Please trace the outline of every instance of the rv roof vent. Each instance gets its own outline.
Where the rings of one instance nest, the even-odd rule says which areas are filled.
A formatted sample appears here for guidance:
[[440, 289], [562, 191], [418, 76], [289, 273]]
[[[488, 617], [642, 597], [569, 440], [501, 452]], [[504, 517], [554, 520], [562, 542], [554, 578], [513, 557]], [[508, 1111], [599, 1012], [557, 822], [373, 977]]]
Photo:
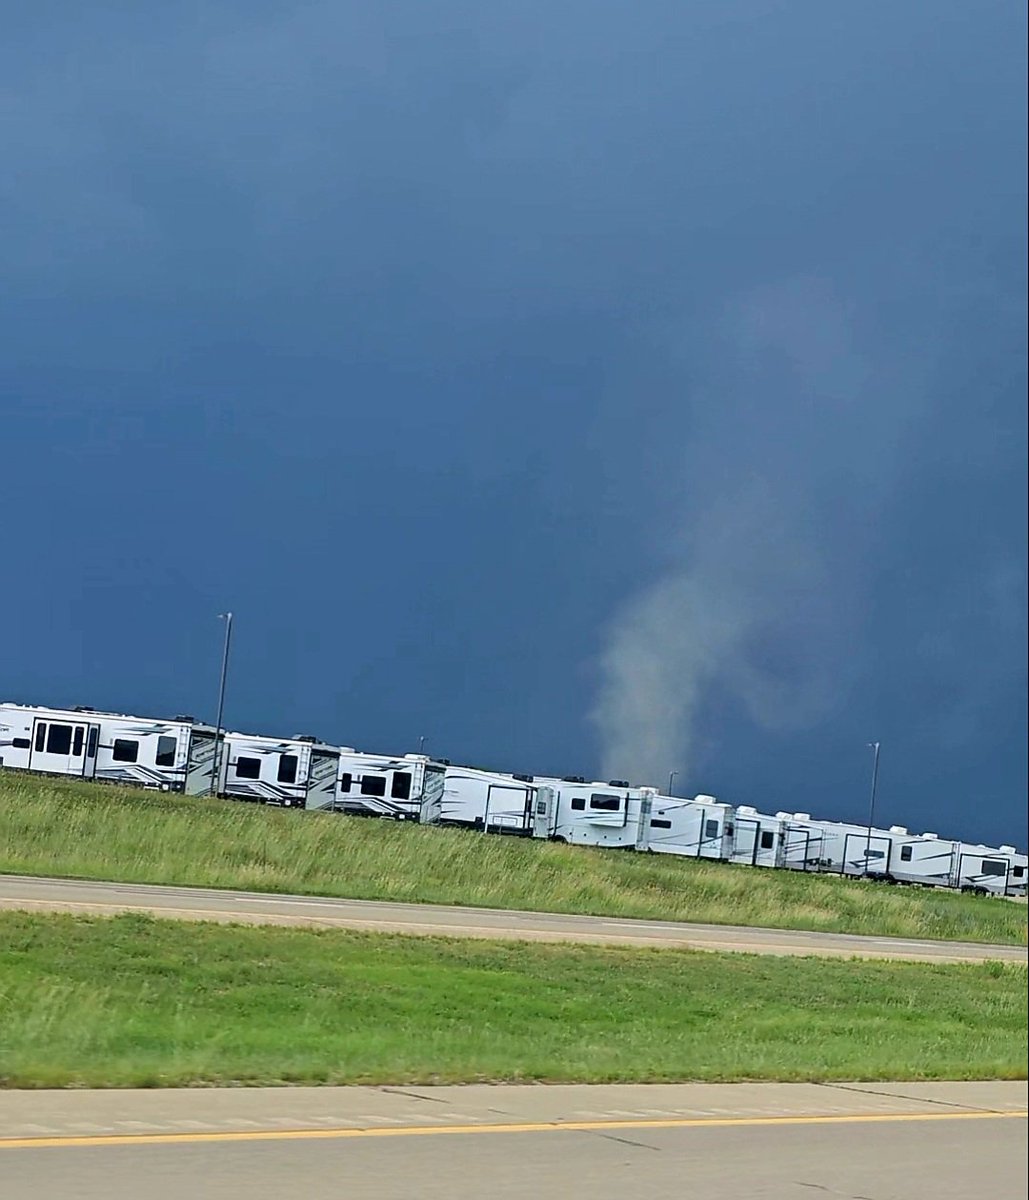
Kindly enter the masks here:
[[999, 848], [1001, 852], [1006, 853], [1013, 854], [1017, 853], [1015, 846], [1001, 845]]
[[794, 819], [801, 821], [811, 821], [811, 813], [798, 812], [794, 814]]
[[737, 806], [737, 813], [747, 815], [756, 815], [756, 808], [749, 806]]
[[517, 780], [530, 783], [534, 781], [534, 776], [532, 775], [521, 774], [515, 773], [512, 777]]
[[173, 719], [175, 721], [194, 723], [196, 719], [194, 716], [186, 714], [177, 714]]
[[708, 794], [698, 794], [695, 798], [696, 801], [702, 803], [718, 803], [716, 797]]
[[608, 786], [617, 787], [630, 787], [628, 780], [608, 780]]
[[96, 711], [92, 706], [76, 705], [72, 711], [79, 712], [92, 712]]
[[305, 743], [314, 743], [318, 740], [314, 735], [300, 734], [299, 733], [294, 735], [292, 740]]
[[908, 831], [906, 827], [896, 825], [889, 828], [890, 833], [902, 835], [906, 835]]
[[778, 811], [775, 815], [776, 818], [781, 820], [792, 819], [793, 814], [783, 811]]
[[926, 832], [921, 835], [924, 839], [931, 840], [938, 840], [938, 834], [934, 832]]
[[567, 776], [562, 778], [563, 782], [575, 783], [580, 784], [585, 783], [585, 778], [580, 776]]

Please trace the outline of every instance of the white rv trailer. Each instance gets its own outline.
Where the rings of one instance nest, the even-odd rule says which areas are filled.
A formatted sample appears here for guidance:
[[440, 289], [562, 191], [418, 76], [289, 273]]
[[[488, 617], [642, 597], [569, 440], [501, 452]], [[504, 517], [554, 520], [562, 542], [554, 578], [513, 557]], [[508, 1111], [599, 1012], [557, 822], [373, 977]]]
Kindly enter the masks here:
[[531, 776], [493, 772], [456, 764], [446, 764], [439, 820], [441, 824], [461, 826], [485, 831], [521, 835], [527, 835], [531, 829], [533, 803], [537, 789]]
[[625, 781], [587, 782], [583, 777], [569, 777], [558, 779], [548, 777], [536, 781], [538, 788], [532, 835], [572, 844], [634, 849], [639, 835], [642, 802], [655, 794], [654, 789], [630, 787]]
[[777, 813], [782, 822], [783, 841], [780, 865], [790, 869], [866, 877], [886, 878], [893, 837], [884, 830], [851, 824], [814, 819], [807, 813]]
[[312, 736], [300, 735], [285, 739], [228, 731], [224, 734], [220, 760], [218, 794], [223, 797], [299, 809], [334, 809], [340, 748], [321, 743]]
[[5, 703], [0, 705], [0, 766], [30, 771], [133, 785], [144, 788], [199, 794], [210, 790], [214, 760], [215, 730], [187, 716], [159, 719], [98, 711], [84, 707], [60, 709]]
[[422, 755], [410, 754], [399, 757], [360, 753], [352, 748], [344, 747], [339, 752], [335, 807], [337, 811], [353, 815], [418, 821], [423, 824], [439, 823], [444, 790], [445, 765]]
[[662, 796], [651, 790], [651, 795], [641, 801], [636, 848], [641, 851], [720, 860], [728, 858], [731, 852], [734, 833], [734, 810], [732, 806], [719, 801], [713, 796], [701, 794], [691, 799]]
[[784, 854], [785, 835], [784, 828], [785, 822], [781, 815], [773, 816], [761, 813], [751, 806], [737, 806], [735, 810], [733, 839], [728, 861], [735, 863], [771, 868], [779, 867]]
[[1001, 895], [1025, 895], [1026, 889], [1027, 855], [1018, 853], [1015, 847], [1007, 845], [996, 848], [962, 842], [958, 844], [956, 871], [952, 886], [962, 890]]

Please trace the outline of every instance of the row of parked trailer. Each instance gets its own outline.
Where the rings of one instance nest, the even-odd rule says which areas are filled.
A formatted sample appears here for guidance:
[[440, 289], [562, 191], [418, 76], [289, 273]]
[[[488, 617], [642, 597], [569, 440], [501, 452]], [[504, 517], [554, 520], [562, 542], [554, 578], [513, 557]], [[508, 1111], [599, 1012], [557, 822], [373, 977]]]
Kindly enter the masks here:
[[218, 730], [187, 716], [158, 720], [81, 708], [59, 709], [0, 703], [0, 767], [132, 785], [192, 795], [206, 794], [285, 807], [405, 820], [578, 844], [709, 859], [760, 867], [838, 874], [999, 895], [1025, 895], [1027, 858], [1011, 846], [987, 847], [894, 826], [886, 829], [815, 819], [805, 813], [762, 813], [752, 807], [724, 803], [712, 796], [674, 797], [626, 781], [590, 782], [580, 777], [561, 778], [499, 773], [409, 753], [398, 757], [362, 753], [302, 735], [278, 738]]

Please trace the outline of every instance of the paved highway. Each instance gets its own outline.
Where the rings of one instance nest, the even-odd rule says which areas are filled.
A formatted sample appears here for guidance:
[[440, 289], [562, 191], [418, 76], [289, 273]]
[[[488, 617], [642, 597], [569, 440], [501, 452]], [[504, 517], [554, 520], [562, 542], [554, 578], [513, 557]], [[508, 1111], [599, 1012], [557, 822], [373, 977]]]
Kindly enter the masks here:
[[143, 911], [162, 917], [209, 921], [357, 929], [420, 935], [670, 947], [780, 955], [805, 955], [947, 962], [975, 962], [999, 959], [1027, 963], [1026, 948], [797, 931], [470, 908], [252, 893], [238, 891], [26, 877], [4, 875], [0, 877], [0, 908], [102, 914]]
[[962, 1200], [977, 1194], [996, 1200], [1025, 1196], [1026, 1100], [1025, 1083], [756, 1085], [672, 1085], [585, 1087], [332, 1088], [0, 1093], [0, 1172], [5, 1200], [38, 1200], [41, 1196], [83, 1200], [175, 1200], [190, 1194], [209, 1200], [251, 1200], [296, 1195], [311, 1200], [514, 1198], [616, 1200], [632, 1197], [704, 1200], [809, 1200], [817, 1194], [879, 1200]]

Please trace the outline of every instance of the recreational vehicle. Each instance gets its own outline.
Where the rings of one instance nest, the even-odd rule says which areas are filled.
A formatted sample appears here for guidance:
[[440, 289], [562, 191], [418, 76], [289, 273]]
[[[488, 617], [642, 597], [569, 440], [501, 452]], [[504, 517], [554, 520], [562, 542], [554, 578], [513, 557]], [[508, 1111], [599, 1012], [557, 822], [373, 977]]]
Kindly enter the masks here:
[[497, 773], [466, 766], [448, 764], [445, 768], [444, 785], [440, 816], [440, 824], [462, 826], [485, 831], [527, 836], [530, 831], [534, 799], [537, 789], [531, 776]]
[[224, 734], [220, 754], [218, 794], [224, 797], [298, 809], [334, 809], [340, 749], [320, 742], [312, 736], [300, 735], [285, 739], [229, 731]]
[[398, 757], [360, 753], [352, 748], [344, 747], [339, 752], [335, 810], [353, 815], [418, 821], [424, 824], [436, 824], [440, 819], [444, 789], [445, 765], [422, 755], [410, 754]]
[[0, 703], [0, 766], [11, 768], [125, 784], [152, 789], [199, 794], [211, 789], [216, 731], [186, 715], [164, 720], [97, 711], [81, 706], [71, 709], [59, 709]]

